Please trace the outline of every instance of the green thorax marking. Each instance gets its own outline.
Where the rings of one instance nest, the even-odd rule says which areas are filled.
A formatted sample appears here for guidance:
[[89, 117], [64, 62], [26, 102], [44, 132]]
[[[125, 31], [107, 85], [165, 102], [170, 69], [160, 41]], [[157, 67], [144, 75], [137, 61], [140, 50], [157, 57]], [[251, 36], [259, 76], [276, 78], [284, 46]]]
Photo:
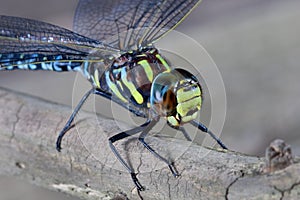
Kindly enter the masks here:
[[131, 103], [139, 107], [148, 107], [148, 105], [150, 94], [151, 86], [154, 79], [157, 75], [166, 71], [171, 71], [170, 67], [166, 60], [160, 55], [157, 49], [153, 48], [144, 48], [144, 49], [136, 51], [129, 52], [122, 55], [114, 60], [111, 67], [107, 68], [102, 75], [95, 71], [93, 75], [95, 79], [99, 80], [96, 85], [101, 88], [101, 89], [111, 93], [120, 100], [125, 103]]

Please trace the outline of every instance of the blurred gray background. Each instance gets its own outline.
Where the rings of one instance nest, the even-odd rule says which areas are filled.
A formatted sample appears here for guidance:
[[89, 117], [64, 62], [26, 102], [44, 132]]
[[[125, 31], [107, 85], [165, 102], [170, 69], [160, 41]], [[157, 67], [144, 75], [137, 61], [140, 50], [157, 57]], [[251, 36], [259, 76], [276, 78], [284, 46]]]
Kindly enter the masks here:
[[[300, 46], [299, 36], [300, 32], [299, 11], [300, 1], [294, 0], [204, 0], [176, 30], [188, 35], [204, 46], [217, 65], [223, 77], [227, 96], [227, 115], [222, 135], [223, 141], [233, 150], [253, 155], [263, 155], [265, 147], [275, 138], [281, 138], [291, 145], [294, 153], [300, 155], [300, 138], [298, 133], [300, 121], [300, 70], [299, 66]], [[48, 100], [68, 105], [72, 105], [72, 90], [76, 73], [26, 72], [22, 71], [0, 72], [0, 86], [5, 87], [44, 98]], [[50, 1], [32, 0], [1, 0], [0, 14], [32, 18], [48, 22], [71, 29], [74, 11], [78, 1], [68, 1], [54, 0]], [[87, 89], [90, 83], [86, 82]]]
[[[222, 135], [223, 142], [228, 145], [230, 149], [252, 155], [263, 155], [267, 145], [275, 138], [281, 138], [292, 145], [293, 154], [300, 155], [300, 139], [299, 135], [300, 123], [300, 69], [299, 64], [300, 58], [300, 0], [204, 0], [176, 30], [181, 32], [193, 38], [203, 45], [218, 66], [223, 78], [226, 90], [227, 100], [227, 115]], [[14, 71], [14, 72], [0, 72], [0, 86], [41, 97], [48, 100], [68, 105], [72, 105], [72, 90], [76, 73], [63, 73]], [[0, 14], [27, 17], [53, 23], [71, 29], [73, 15], [78, 1], [71, 1], [53, 0], [49, 1], [37, 0], [0, 0]], [[86, 82], [87, 89], [90, 83]]]

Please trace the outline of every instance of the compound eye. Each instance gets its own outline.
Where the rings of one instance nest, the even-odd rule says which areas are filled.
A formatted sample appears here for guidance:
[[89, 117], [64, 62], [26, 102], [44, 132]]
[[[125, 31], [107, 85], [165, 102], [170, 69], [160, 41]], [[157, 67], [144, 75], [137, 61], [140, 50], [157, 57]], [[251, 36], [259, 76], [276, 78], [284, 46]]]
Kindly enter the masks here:
[[164, 93], [162, 106], [163, 112], [166, 115], [164, 116], [169, 116], [173, 114], [175, 112], [176, 112], [177, 99], [175, 94], [173, 90], [173, 89], [174, 88], [170, 89], [166, 92]]
[[177, 78], [172, 74], [168, 72], [166, 72], [158, 75], [154, 80], [152, 84], [150, 95], [150, 105], [151, 107], [158, 115], [163, 116], [167, 116], [171, 113], [175, 111], [173, 110], [176, 109], [176, 96], [174, 91], [174, 87], [177, 81]]

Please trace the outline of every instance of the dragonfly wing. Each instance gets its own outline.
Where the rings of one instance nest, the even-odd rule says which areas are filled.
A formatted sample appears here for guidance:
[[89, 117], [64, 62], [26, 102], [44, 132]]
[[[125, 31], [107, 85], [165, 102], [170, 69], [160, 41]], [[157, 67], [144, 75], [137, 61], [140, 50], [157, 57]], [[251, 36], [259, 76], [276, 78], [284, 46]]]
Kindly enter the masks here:
[[7, 16], [0, 16], [0, 68], [4, 69], [5, 68], [12, 69], [19, 66], [27, 68], [30, 66], [35, 69], [38, 64], [49, 62], [59, 61], [62, 63], [73, 61], [78, 64], [88, 59], [94, 59], [90, 57], [91, 52], [97, 52], [97, 59], [102, 59], [109, 55], [118, 51], [110, 46], [96, 40], [85, 37], [66, 29], [47, 23], [34, 20]]
[[74, 22], [74, 31], [81, 34], [97, 40], [104, 41], [109, 44], [124, 51], [130, 50], [137, 47], [146, 45], [156, 41], [166, 33], [174, 28], [190, 13], [193, 8], [199, 4], [202, 0], [126, 0], [80, 0], [75, 13]]

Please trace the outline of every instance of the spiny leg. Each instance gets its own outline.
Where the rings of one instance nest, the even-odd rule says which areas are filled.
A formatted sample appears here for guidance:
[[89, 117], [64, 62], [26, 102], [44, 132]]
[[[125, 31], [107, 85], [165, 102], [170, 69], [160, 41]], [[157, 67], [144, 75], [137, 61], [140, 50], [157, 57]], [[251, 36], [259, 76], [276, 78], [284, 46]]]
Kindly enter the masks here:
[[144, 187], [142, 186], [137, 178], [133, 168], [122, 158], [120, 154], [117, 150], [113, 143], [117, 141], [133, 135], [146, 129], [147, 129], [148, 125], [152, 123], [151, 122], [149, 119], [148, 121], [141, 125], [141, 126], [131, 129], [127, 131], [122, 132], [113, 136], [109, 138], [109, 144], [112, 151], [117, 158], [121, 163], [128, 171], [131, 175], [131, 177], [134, 183], [139, 191], [143, 191], [144, 189]]
[[159, 120], [153, 120], [142, 132], [139, 137], [139, 140], [150, 152], [151, 153], [160, 160], [167, 164], [170, 170], [175, 177], [179, 176], [178, 175], [177, 171], [172, 162], [170, 162], [166, 159], [160, 155], [150, 146], [146, 143], [144, 139], [149, 132], [157, 122]]
[[206, 126], [199, 122], [193, 120], [193, 121], [190, 122], [191, 124], [199, 129], [204, 132], [209, 134], [223, 149], [228, 149], [219, 138], [210, 131]]
[[88, 97], [92, 94], [96, 94], [107, 98], [110, 99], [110, 95], [94, 88], [92, 88], [83, 96], [78, 104], [75, 108], [73, 112], [62, 130], [59, 135], [56, 142], [56, 147], [57, 151], [61, 152], [61, 143], [63, 138], [66, 133], [72, 126], [72, 124], [76, 115], [77, 115], [82, 106], [86, 101]]

